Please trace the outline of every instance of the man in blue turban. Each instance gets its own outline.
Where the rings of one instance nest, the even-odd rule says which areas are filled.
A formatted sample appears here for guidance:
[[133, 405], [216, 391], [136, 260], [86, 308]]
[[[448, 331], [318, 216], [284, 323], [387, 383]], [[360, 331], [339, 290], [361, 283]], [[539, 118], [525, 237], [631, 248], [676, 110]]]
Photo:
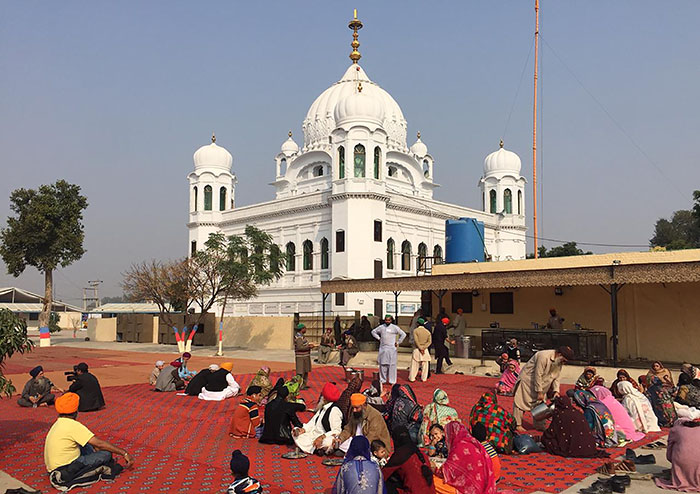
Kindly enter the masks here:
[[54, 389], [62, 393], [64, 392], [55, 386], [44, 374], [43, 366], [37, 366], [29, 372], [31, 379], [25, 385], [18, 401], [19, 406], [24, 407], [31, 407], [35, 408], [41, 405], [45, 405], [50, 406], [54, 404], [55, 396], [50, 392]]

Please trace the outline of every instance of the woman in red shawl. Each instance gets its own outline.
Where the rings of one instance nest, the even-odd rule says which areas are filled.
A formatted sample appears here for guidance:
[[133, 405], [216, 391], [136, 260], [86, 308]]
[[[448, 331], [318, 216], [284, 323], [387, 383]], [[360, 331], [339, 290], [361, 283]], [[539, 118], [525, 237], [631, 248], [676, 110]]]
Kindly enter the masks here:
[[555, 408], [550, 425], [543, 434], [541, 441], [546, 451], [553, 455], [565, 457], [590, 458], [604, 456], [605, 452], [599, 452], [596, 446], [596, 439], [592, 432], [584, 415], [574, 408], [570, 398], [565, 395], [557, 397], [554, 401]]
[[446, 461], [438, 471], [435, 484], [437, 492], [455, 492], [459, 494], [493, 494], [497, 493], [492, 462], [482, 445], [470, 434], [465, 426], [458, 422], [450, 422], [445, 427], [447, 447], [449, 452]]
[[479, 422], [483, 423], [487, 432], [486, 441], [490, 442], [499, 453], [512, 454], [514, 431], [518, 426], [512, 414], [499, 405], [495, 393], [488, 392], [483, 394], [479, 401], [474, 406], [471, 411], [469, 422], [472, 427]]
[[624, 396], [620, 392], [618, 388], [618, 383], [625, 381], [630, 382], [636, 390], [640, 391], [640, 388], [636, 381], [635, 381], [625, 369], [621, 369], [617, 371], [617, 378], [613, 382], [609, 389], [613, 395], [618, 401], [622, 401]]

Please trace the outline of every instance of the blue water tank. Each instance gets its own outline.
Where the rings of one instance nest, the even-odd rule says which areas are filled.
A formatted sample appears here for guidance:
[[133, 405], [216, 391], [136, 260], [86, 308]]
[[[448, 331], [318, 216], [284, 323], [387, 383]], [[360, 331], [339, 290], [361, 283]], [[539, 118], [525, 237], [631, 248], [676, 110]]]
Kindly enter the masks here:
[[446, 246], [445, 259], [446, 263], [484, 262], [485, 258], [484, 250], [484, 223], [473, 218], [461, 218], [456, 220], [446, 220], [445, 227]]

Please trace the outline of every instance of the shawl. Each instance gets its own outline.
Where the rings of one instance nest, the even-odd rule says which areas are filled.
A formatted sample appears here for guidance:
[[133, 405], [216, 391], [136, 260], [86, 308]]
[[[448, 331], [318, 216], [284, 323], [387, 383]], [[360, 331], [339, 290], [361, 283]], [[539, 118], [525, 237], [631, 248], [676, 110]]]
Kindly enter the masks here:
[[670, 393], [664, 387], [660, 378], [655, 376], [650, 378], [649, 386], [645, 394], [649, 399], [655, 414], [661, 427], [671, 427], [678, 418]]
[[[625, 369], [620, 369], [617, 373], [617, 378], [613, 382], [609, 389], [617, 400], [622, 400], [623, 397], [617, 385], [625, 380], [631, 383], [635, 389], [639, 390], [639, 386], [636, 382]], [[622, 380], [621, 376], [626, 377]]]
[[[518, 361], [514, 360], [509, 360], [506, 367], [502, 374], [498, 383], [498, 387], [504, 392], [512, 391], [514, 388], [520, 372], [520, 365]], [[512, 372], [508, 366], [513, 365], [515, 368]]]
[[367, 438], [363, 436], [354, 436], [351, 442], [343, 463], [339, 470], [334, 484], [332, 488], [332, 494], [384, 494], [385, 490], [383, 478], [380, 468], [376, 463], [371, 460], [370, 444]]
[[644, 394], [634, 387], [632, 382], [628, 381], [621, 381], [618, 385], [618, 390], [622, 397], [622, 403], [635, 425], [636, 430], [647, 433], [660, 431], [658, 420], [653, 412], [651, 404]]
[[572, 402], [568, 396], [559, 396], [554, 401], [555, 407], [550, 424], [543, 434], [541, 441], [546, 451], [553, 455], [568, 457], [591, 458], [601, 456], [596, 447], [596, 440], [584, 416], [573, 408]]
[[[686, 374], [690, 379], [692, 381], [700, 379], [700, 369], [693, 365], [688, 363], [684, 363], [681, 368], [682, 374]], [[679, 378], [680, 380], [680, 375]]]
[[273, 388], [270, 378], [270, 368], [266, 366], [260, 369], [256, 374], [252, 380], [249, 386], [260, 386], [263, 396], [267, 396]]
[[700, 388], [697, 384], [697, 381], [692, 381], [688, 374], [684, 373], [679, 376], [679, 385], [675, 397], [675, 401], [686, 406], [693, 407], [700, 409]]
[[[593, 367], [585, 367], [583, 373], [580, 375], [575, 384], [575, 389], [587, 390], [591, 388], [595, 384], [597, 377], [597, 370]], [[586, 373], [593, 373], [590, 379], [586, 377]]]
[[497, 493], [492, 461], [480, 442], [470, 435], [465, 426], [458, 422], [454, 421], [447, 424], [446, 428], [446, 440], [449, 452], [448, 456], [441, 470], [445, 482], [456, 489], [458, 494], [493, 494]]
[[595, 397], [606, 406], [612, 415], [615, 425], [616, 430], [622, 433], [627, 440], [634, 441], [641, 440], [646, 434], [636, 431], [634, 423], [625, 409], [613, 396], [611, 392], [606, 388], [602, 386], [595, 386], [590, 389]]
[[350, 399], [351, 395], [360, 392], [362, 385], [362, 381], [359, 374], [354, 374], [346, 388], [341, 394], [340, 398], [336, 402], [336, 406], [340, 409], [343, 414], [343, 424], [347, 423], [349, 418], [350, 406]]
[[655, 480], [657, 486], [666, 489], [683, 492], [700, 492], [700, 469], [698, 469], [698, 457], [700, 457], [700, 428], [696, 421], [678, 421], [670, 431], [668, 437], [667, 458], [671, 463], [671, 474], [668, 480], [659, 478]]
[[289, 393], [287, 400], [290, 401], [297, 401], [297, 397], [303, 382], [303, 379], [301, 375], [296, 375], [283, 385], [288, 389]]
[[573, 392], [573, 400], [577, 405], [583, 409], [585, 417], [600, 447], [616, 447], [619, 441], [616, 431], [613, 417], [608, 408], [593, 395], [590, 391], [584, 390], [577, 390]]
[[[652, 363], [652, 367], [647, 373], [647, 380], [650, 384], [654, 377], [658, 378], [662, 382], [663, 387], [668, 388], [674, 387], [674, 383], [672, 375], [670, 371], [664, 367], [660, 361], [655, 361]], [[653, 368], [654, 363], [660, 366], [660, 368], [657, 372]]]
[[483, 423], [487, 431], [486, 440], [490, 443], [500, 452], [504, 452], [508, 454], [512, 451], [513, 434], [517, 426], [517, 424], [512, 414], [499, 405], [495, 393], [488, 392], [483, 394], [479, 400], [471, 410], [469, 423], [472, 427], [477, 423]]
[[430, 427], [434, 424], [438, 424], [444, 427], [448, 423], [459, 419], [457, 411], [453, 408], [449, 406], [449, 398], [446, 392], [439, 388], [434, 391], [432, 402], [424, 407], [423, 414], [423, 418], [420, 429], [419, 438], [421, 445], [430, 443], [429, 433]]

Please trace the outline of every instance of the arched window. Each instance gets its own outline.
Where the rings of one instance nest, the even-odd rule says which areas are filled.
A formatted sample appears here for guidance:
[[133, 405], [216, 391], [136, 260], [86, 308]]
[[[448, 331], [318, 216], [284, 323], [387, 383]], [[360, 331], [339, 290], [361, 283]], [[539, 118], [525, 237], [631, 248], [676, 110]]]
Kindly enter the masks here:
[[359, 144], [354, 147], [354, 176], [360, 178], [365, 178], [365, 149], [363, 145]]
[[519, 215], [522, 214], [522, 191], [520, 190], [518, 190], [517, 199], [517, 212]]
[[508, 214], [512, 214], [512, 193], [510, 189], [505, 189], [504, 194], [504, 205], [505, 213]]
[[280, 175], [284, 175], [286, 172], [287, 167], [287, 163], [286, 158], [282, 158], [280, 162]]
[[418, 247], [418, 269], [421, 271], [426, 271], [427, 261], [427, 245], [421, 242]]
[[329, 243], [326, 238], [322, 238], [320, 243], [321, 263], [321, 269], [329, 269]]
[[435, 245], [434, 247], [433, 254], [434, 260], [433, 258], [433, 263], [436, 264], [442, 264], [443, 256], [443, 251], [441, 246], [439, 245]]
[[303, 270], [309, 270], [313, 269], [313, 243], [309, 240], [303, 242]]
[[222, 187], [220, 188], [219, 199], [219, 210], [222, 211], [226, 210], [227, 191], [226, 187]]
[[410, 241], [406, 240], [402, 243], [401, 252], [401, 269], [404, 271], [411, 271], [411, 246]]
[[490, 212], [492, 213], [496, 213], [497, 211], [497, 196], [496, 191], [492, 189], [489, 193], [490, 201]]
[[286, 253], [287, 257], [286, 262], [286, 270], [291, 272], [295, 271], [295, 245], [292, 241], [286, 244]]
[[381, 150], [379, 147], [375, 147], [374, 150], [374, 178], [378, 180], [380, 177], [380, 170], [381, 154]]
[[193, 189], [194, 195], [194, 206], [193, 210], [196, 212], [198, 211], [198, 187], [196, 186], [194, 186], [194, 191]]
[[338, 153], [339, 173], [338, 175], [340, 179], [346, 178], [345, 177], [345, 151], [343, 146], [338, 147]]
[[391, 237], [387, 242], [387, 269], [394, 269], [394, 263], [395, 243], [394, 241]]
[[318, 166], [313, 169], [313, 175], [314, 177], [318, 177], [323, 176], [323, 166]]
[[389, 166], [388, 169], [388, 176], [391, 177], [395, 177], [397, 174], [397, 168], [392, 166]]
[[429, 164], [428, 160], [424, 160], [423, 163], [423, 169], [424, 175], [426, 178], [430, 178], [430, 171]]
[[211, 211], [212, 209], [212, 188], [210, 185], [206, 185], [204, 189], [204, 210], [207, 211]]

